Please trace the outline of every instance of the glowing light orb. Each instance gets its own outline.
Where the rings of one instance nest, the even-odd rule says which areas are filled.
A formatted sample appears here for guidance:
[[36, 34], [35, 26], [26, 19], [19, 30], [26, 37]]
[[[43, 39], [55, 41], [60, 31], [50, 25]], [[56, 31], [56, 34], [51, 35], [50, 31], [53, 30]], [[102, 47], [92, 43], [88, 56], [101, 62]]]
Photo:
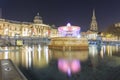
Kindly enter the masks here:
[[58, 62], [58, 69], [63, 72], [68, 74], [68, 76], [71, 76], [71, 74], [74, 74], [80, 71], [81, 69], [80, 61], [78, 60], [71, 60], [59, 59]]
[[68, 27], [72, 25], [70, 24], [69, 22], [67, 25]]

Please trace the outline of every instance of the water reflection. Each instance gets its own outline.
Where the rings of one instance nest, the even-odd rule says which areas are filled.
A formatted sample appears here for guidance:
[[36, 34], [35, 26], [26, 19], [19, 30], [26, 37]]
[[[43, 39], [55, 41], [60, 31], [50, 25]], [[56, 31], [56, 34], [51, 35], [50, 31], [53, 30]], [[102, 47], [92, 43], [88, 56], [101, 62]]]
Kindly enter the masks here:
[[31, 46], [17, 47], [2, 47], [0, 51], [0, 59], [10, 59], [19, 66], [19, 65], [23, 65], [22, 66], [27, 68], [38, 67], [42, 67], [47, 66], [47, 65], [49, 61], [48, 50], [48, 46], [42, 46], [41, 48], [41, 45], [33, 45]]
[[58, 59], [58, 69], [64, 73], [66, 73], [69, 77], [73, 74], [75, 74], [79, 72], [81, 68], [81, 65], [79, 60], [75, 59], [67, 59], [69, 60], [65, 59]]
[[25, 46], [25, 47], [22, 53], [22, 62], [24, 66], [28, 68], [35, 67], [42, 67], [47, 66], [48, 62], [49, 62], [48, 51], [48, 47], [46, 46], [42, 46], [41, 48], [41, 45], [37, 45], [39, 46]]
[[99, 48], [98, 47], [97, 45], [90, 45], [89, 48], [89, 54], [93, 56], [100, 54], [100, 56], [103, 58], [106, 54], [108, 56], [112, 56], [112, 55], [117, 53], [120, 52], [120, 46], [116, 45], [117, 46], [109, 45], [104, 45]]
[[0, 59], [10, 59], [14, 61], [15, 61], [16, 64], [19, 64], [19, 55], [18, 55], [20, 48], [18, 47], [0, 47]]
[[47, 65], [51, 59], [57, 59], [61, 58], [66, 59], [72, 58], [70, 59], [77, 59], [84, 62], [85, 61], [89, 58], [87, 57], [93, 58], [97, 58], [98, 54], [101, 58], [104, 58], [104, 56], [111, 56], [115, 55], [120, 52], [120, 46], [116, 45], [116, 46], [109, 45], [105, 46], [106, 45], [101, 46], [101, 50], [99, 51], [96, 45], [90, 45], [89, 47], [89, 51], [64, 51], [54, 50], [50, 50], [49, 51], [48, 46], [42, 45], [37, 45], [27, 46], [27, 45], [23, 47], [0, 47], [0, 59], [11, 59], [17, 64], [21, 63], [20, 64], [27, 68], [34, 67], [42, 67], [47, 66]]
[[88, 51], [67, 51], [53, 50], [49, 50], [50, 58], [53, 59], [51, 58], [57, 59], [61, 59], [59, 58], [66, 59], [77, 59], [81, 61], [86, 61], [88, 58]]
[[[99, 48], [95, 45], [90, 45], [88, 51], [66, 51], [52, 50], [48, 49], [48, 46], [44, 45], [34, 45], [30, 46], [26, 45], [22, 47], [0, 47], [0, 59], [11, 59], [16, 65], [24, 67], [24, 68], [23, 72], [24, 74], [28, 74], [27, 75], [28, 79], [29, 77], [32, 79], [29, 80], [40, 80], [41, 77], [42, 79], [43, 80], [48, 80], [49, 78], [53, 80], [53, 79], [56, 80], [59, 78], [62, 80], [66, 80], [66, 76], [62, 76], [65, 74], [60, 73], [58, 70], [57, 63], [60, 59], [66, 60], [68, 62], [70, 61], [71, 64], [72, 60], [76, 60], [80, 62], [80, 67], [82, 67], [80, 73], [78, 71], [79, 77], [77, 78], [81, 79], [88, 80], [89, 77], [91, 80], [95, 80], [93, 76], [92, 78], [93, 75], [96, 75], [100, 77], [104, 77], [102, 75], [103, 72], [106, 75], [108, 75], [110, 71], [113, 72], [109, 69], [115, 70], [112, 68], [120, 67], [120, 46], [116, 45], [117, 46], [109, 45], [104, 45]], [[29, 76], [28, 75], [29, 74], [24, 72], [25, 70], [29, 70], [27, 71], [31, 73]], [[32, 78], [30, 77], [30, 76], [33, 75], [36, 77]], [[71, 67], [67, 67], [72, 70], [72, 69]], [[35, 78], [38, 77], [38, 79]], [[96, 80], [98, 79], [99, 80], [98, 77]], [[56, 62], [54, 62], [55, 60]], [[91, 75], [91, 78], [90, 76]], [[55, 78], [57, 79], [54, 79]]]
[[94, 56], [98, 54], [98, 50], [97, 45], [89, 45], [89, 55]]

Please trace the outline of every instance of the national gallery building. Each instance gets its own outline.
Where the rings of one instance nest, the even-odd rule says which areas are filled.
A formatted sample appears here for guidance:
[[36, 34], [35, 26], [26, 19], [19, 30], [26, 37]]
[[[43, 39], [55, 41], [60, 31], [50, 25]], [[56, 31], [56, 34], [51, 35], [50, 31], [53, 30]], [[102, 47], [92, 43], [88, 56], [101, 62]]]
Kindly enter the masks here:
[[43, 24], [42, 18], [38, 15], [40, 14], [38, 12], [37, 14], [34, 18], [33, 22], [23, 22], [8, 20], [0, 18], [0, 35], [3, 36], [11, 36], [9, 37], [16, 36], [22, 36], [25, 37], [23, 36], [27, 37], [25, 36], [30, 37], [28, 36], [33, 37], [31, 36], [40, 37], [49, 37], [50, 33], [50, 31], [51, 27], [49, 25]]

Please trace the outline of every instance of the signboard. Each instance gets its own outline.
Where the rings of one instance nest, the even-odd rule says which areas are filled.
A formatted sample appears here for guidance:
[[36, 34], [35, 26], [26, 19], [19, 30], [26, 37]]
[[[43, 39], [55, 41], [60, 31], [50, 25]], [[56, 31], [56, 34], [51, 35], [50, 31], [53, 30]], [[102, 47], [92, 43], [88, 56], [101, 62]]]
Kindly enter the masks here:
[[16, 40], [16, 45], [18, 46], [22, 46], [23, 44], [23, 40]]

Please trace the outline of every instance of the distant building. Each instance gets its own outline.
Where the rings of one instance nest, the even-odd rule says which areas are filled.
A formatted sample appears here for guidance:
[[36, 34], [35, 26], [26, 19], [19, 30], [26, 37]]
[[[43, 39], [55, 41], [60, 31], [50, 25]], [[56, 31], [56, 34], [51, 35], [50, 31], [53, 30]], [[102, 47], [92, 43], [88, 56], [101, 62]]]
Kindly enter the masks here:
[[115, 23], [114, 26], [116, 27], [120, 27], [120, 21], [119, 23]]
[[58, 29], [59, 28], [55, 27], [55, 25], [52, 25], [50, 31], [50, 37], [49, 35], [50, 38], [57, 37], [58, 37]]
[[93, 11], [92, 20], [90, 24], [90, 30], [87, 31], [87, 35], [88, 39], [91, 39], [96, 40], [98, 31], [98, 25], [96, 20], [95, 11], [94, 9]]
[[3, 36], [35, 36], [44, 37], [48, 37], [49, 35], [49, 31], [51, 27], [49, 25], [43, 24], [43, 20], [42, 19], [39, 15], [39, 13], [37, 13], [37, 14], [34, 18], [33, 22], [24, 22], [16, 21], [8, 20], [1, 18], [0, 19], [0, 35]]
[[92, 19], [90, 26], [90, 31], [94, 32], [98, 32], [98, 27], [95, 14], [95, 10], [93, 10], [93, 14]]

